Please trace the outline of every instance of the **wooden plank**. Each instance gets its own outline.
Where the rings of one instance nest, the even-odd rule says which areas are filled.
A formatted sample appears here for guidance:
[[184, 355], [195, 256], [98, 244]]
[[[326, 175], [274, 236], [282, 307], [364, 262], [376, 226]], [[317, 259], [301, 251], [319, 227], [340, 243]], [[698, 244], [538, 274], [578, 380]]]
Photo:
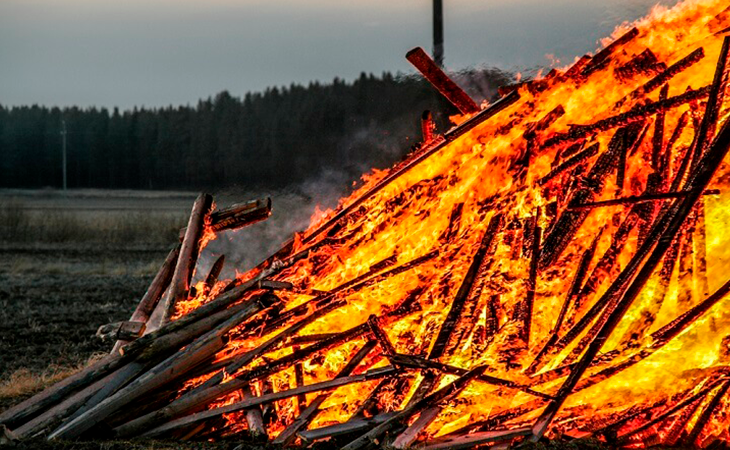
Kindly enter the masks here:
[[426, 53], [421, 47], [417, 47], [406, 53], [406, 59], [451, 103], [463, 114], [473, 114], [479, 112], [480, 109], [476, 102], [444, 73], [441, 69]]
[[[156, 307], [170, 283], [180, 251], [180, 244], [177, 244], [168, 254], [164, 262], [133, 313], [129, 320], [132, 322], [141, 322], [145, 323], [145, 330], [147, 327], [147, 323]], [[113, 347], [111, 353], [117, 353], [122, 346], [126, 345], [128, 341], [122, 340], [118, 340]]]
[[186, 299], [190, 288], [190, 283], [199, 250], [199, 241], [203, 233], [204, 221], [212, 206], [213, 200], [212, 196], [208, 194], [200, 194], [196, 200], [192, 208], [186, 232], [181, 247], [177, 262], [168, 291], [165, 298], [165, 306], [162, 324], [169, 322], [174, 312], [175, 305], [180, 301]]

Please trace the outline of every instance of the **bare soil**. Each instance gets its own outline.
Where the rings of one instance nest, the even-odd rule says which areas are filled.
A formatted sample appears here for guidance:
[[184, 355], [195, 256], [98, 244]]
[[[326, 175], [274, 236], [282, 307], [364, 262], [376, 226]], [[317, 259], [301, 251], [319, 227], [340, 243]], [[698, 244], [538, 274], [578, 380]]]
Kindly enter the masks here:
[[[54, 371], [67, 370], [82, 365], [95, 354], [110, 351], [111, 345], [100, 341], [94, 334], [99, 326], [110, 322], [128, 319], [154, 275], [154, 266], [160, 266], [166, 255], [165, 249], [112, 249], [48, 247], [44, 248], [22, 247], [9, 248], [0, 248], [0, 385], [6, 384], [13, 378], [18, 381], [18, 373], [38, 379]], [[34, 393], [30, 391], [13, 398], [0, 395], [0, 410]]]

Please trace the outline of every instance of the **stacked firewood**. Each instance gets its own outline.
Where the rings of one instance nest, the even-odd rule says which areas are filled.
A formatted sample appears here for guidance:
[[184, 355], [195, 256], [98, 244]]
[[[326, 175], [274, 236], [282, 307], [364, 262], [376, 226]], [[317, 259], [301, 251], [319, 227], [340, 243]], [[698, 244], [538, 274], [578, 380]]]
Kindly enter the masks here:
[[[468, 118], [442, 135], [435, 134], [430, 114], [423, 114], [423, 145], [306, 234], [299, 234], [255, 269], [222, 286], [218, 279], [225, 260], [219, 257], [201, 283], [192, 286], [193, 273], [206, 242], [220, 233], [265, 219], [271, 213], [271, 201], [255, 201], [215, 211], [211, 195], [202, 194], [195, 202], [187, 225], [129, 321], [101, 326], [98, 335], [117, 341], [111, 354], [0, 415], [0, 421], [15, 438], [158, 437], [181, 439], [216, 439], [230, 432], [230, 417], [238, 417], [248, 431], [287, 446], [337, 438], [349, 450], [388, 445], [401, 449], [417, 444], [427, 449], [470, 448], [481, 445], [506, 447], [515, 442], [541, 439], [547, 431], [575, 436], [589, 435], [623, 446], [636, 442], [698, 445], [730, 387], [730, 365], [699, 371], [697, 383], [687, 391], [597, 418], [579, 416], [581, 411], [559, 418], [568, 397], [601, 383], [657, 353], [685, 331], [730, 292], [730, 281], [709, 294], [705, 256], [691, 240], [704, 238], [703, 197], [719, 193], [707, 187], [730, 149], [730, 125], [721, 119], [730, 69], [730, 38], [725, 37], [712, 84], [669, 97], [668, 83], [704, 57], [702, 48], [671, 64], [662, 63], [647, 49], [612, 73], [621, 80], [646, 75], [650, 78], [615, 106], [633, 105], [628, 110], [560, 133], [546, 133], [566, 112], [561, 104], [524, 128], [525, 151], [510, 168], [515, 177], [554, 200], [538, 206], [529, 218], [517, 216], [517, 196], [483, 201], [485, 223], [465, 271], [429, 346], [406, 353], [386, 330], [422, 308], [418, 298], [426, 288], [417, 288], [394, 307], [342, 331], [302, 335], [301, 330], [347, 305], [349, 297], [452, 255], [435, 248], [405, 262], [390, 256], [330, 290], [318, 291], [287, 280], [288, 270], [305, 261], [316, 265], [318, 252], [344, 244], [341, 229], [357, 221], [369, 200], [433, 155], [517, 104], [523, 95], [538, 97], [556, 83], [579, 83], [604, 69], [639, 32], [634, 28], [593, 57], [585, 56], [565, 71], [553, 71], [544, 78], [501, 89], [504, 97], [482, 110], [419, 49], [406, 56]], [[562, 304], [546, 336], [534, 335], [539, 275], [555, 267], [593, 210], [614, 205], [627, 206], [627, 213], [615, 216], [615, 230], [603, 255], [598, 252], [601, 228], [582, 251]], [[663, 299], [678, 264], [680, 277], [692, 276], [705, 298], [694, 304], [680, 297], [678, 304], [687, 305], [673, 320], [653, 331], [651, 313], [632, 323], [620, 348], [600, 352], [650, 278], [659, 270], [655, 295]], [[475, 383], [529, 399], [433, 439], [424, 432], [447, 408], [458, 407], [459, 395]], [[524, 294], [506, 321], [500, 324], [500, 292], [487, 284], [500, 245], [527, 264]], [[358, 409], [343, 422], [310, 428], [338, 387], [377, 381], [366, 398], [353, 399]], [[641, 193], [596, 201], [608, 183], [620, 192], [629, 191], [629, 161], [652, 129], [651, 172]], [[511, 379], [483, 364], [464, 367], [450, 359], [466, 341], [476, 354], [487, 352], [498, 339], [506, 343], [498, 356], [501, 367], [515, 370]], [[333, 378], [305, 384], [303, 366], [323, 366], [325, 354], [347, 343], [359, 343]], [[464, 212], [464, 203], [457, 203], [438, 242], [453, 242]], [[537, 152], [556, 152], [549, 172], [529, 178]], [[271, 420], [273, 403], [295, 398], [297, 406], [295, 416]], [[276, 390], [267, 379], [292, 369], [297, 386]], [[223, 355], [228, 340], [252, 340], [268, 335], [246, 351]], [[691, 120], [696, 131], [690, 147], [680, 150], [673, 147]], [[667, 112], [689, 105], [690, 109], [668, 130]], [[306, 294], [309, 299], [291, 307], [283, 298], [289, 293]], [[629, 241], [636, 239], [636, 250], [627, 258], [619, 258]], [[591, 137], [610, 132], [606, 149]], [[478, 301], [487, 297], [484, 318], [479, 320]], [[513, 112], [513, 127], [527, 113]], [[197, 297], [204, 300], [187, 310], [184, 305]], [[382, 408], [386, 395], [396, 407]], [[284, 356], [270, 357], [276, 350], [285, 350]], [[659, 88], [659, 100], [647, 99]], [[694, 260], [694, 270], [681, 270]]]

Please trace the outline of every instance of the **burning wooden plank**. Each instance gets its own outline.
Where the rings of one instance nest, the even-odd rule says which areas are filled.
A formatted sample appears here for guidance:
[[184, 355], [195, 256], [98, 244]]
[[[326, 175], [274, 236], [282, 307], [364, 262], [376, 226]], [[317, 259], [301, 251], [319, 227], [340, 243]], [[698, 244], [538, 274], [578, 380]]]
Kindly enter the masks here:
[[437, 90], [463, 114], [471, 114], [479, 112], [480, 109], [476, 103], [444, 73], [441, 69], [426, 53], [421, 47], [417, 47], [406, 53], [406, 58]]

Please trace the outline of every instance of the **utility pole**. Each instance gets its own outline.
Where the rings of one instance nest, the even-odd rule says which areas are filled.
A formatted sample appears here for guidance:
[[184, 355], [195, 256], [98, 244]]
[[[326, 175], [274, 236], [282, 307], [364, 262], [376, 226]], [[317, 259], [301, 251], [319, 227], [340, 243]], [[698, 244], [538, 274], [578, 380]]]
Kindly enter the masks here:
[[67, 189], [67, 132], [65, 120], [61, 119], [61, 132], [60, 132], [62, 139], [62, 166], [63, 186], [63, 190], [66, 191]]
[[443, 23], [443, 0], [433, 0], [433, 57], [436, 64], [441, 68], [443, 68], [444, 62], [444, 46]]

